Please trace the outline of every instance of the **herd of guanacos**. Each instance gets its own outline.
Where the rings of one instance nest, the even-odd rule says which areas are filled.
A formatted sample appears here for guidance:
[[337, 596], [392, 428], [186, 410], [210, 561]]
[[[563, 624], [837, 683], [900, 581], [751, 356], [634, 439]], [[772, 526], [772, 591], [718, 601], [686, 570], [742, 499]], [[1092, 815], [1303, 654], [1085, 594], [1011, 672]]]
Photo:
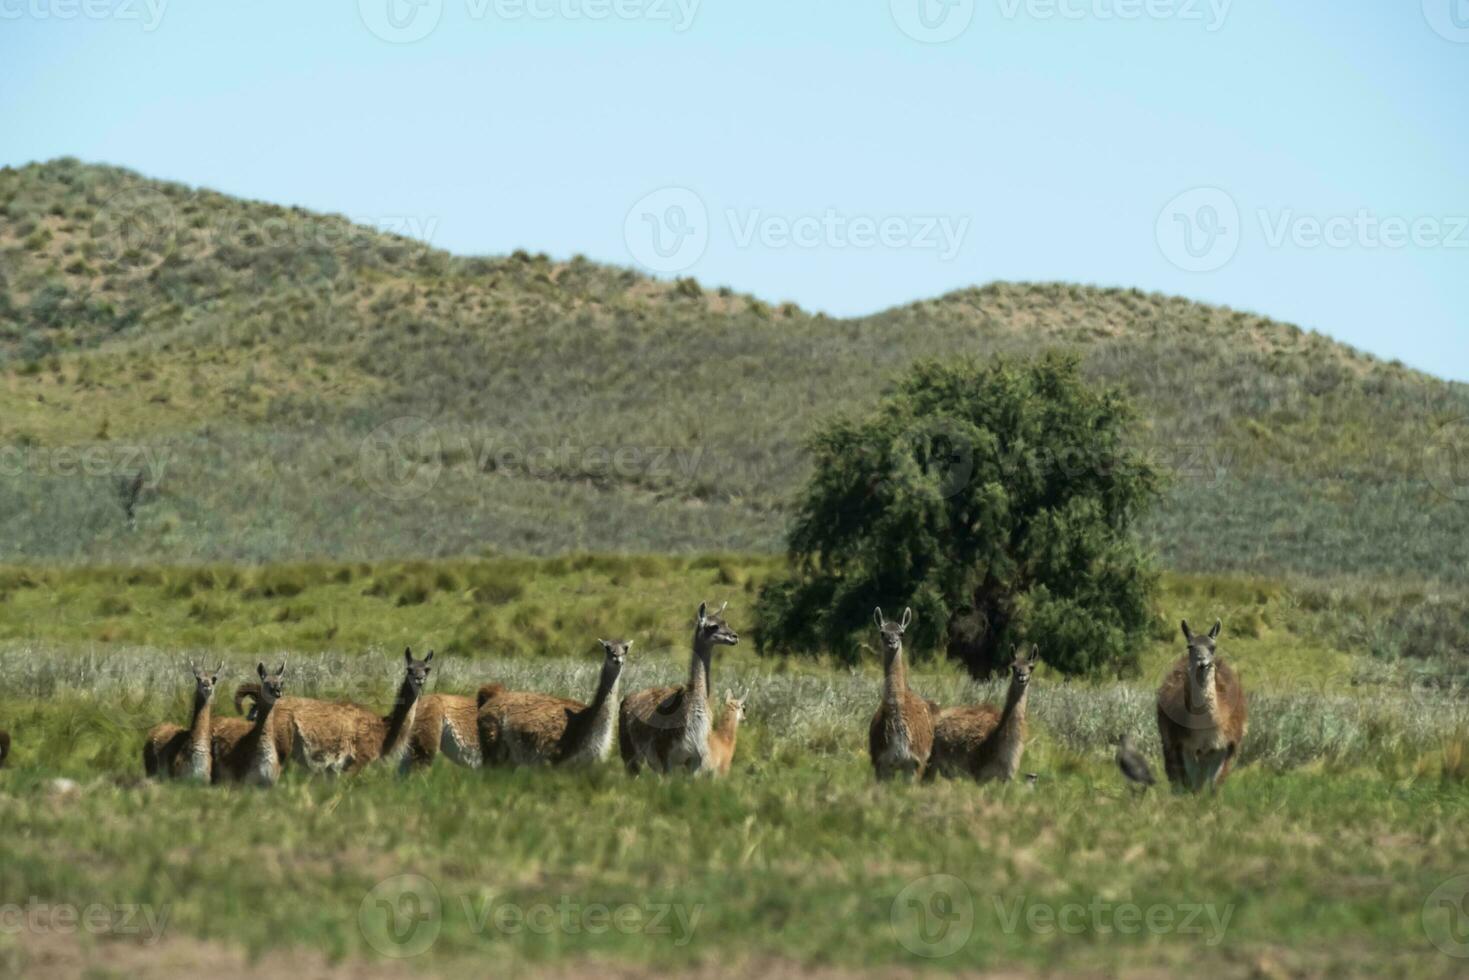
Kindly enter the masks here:
[[[384, 717], [356, 704], [284, 696], [285, 662], [274, 671], [259, 663], [258, 682], [240, 685], [233, 700], [242, 717], [215, 717], [211, 708], [220, 672], [192, 668], [196, 685], [191, 725], [160, 723], [147, 732], [143, 751], [145, 772], [153, 778], [273, 785], [292, 764], [322, 773], [351, 774], [379, 760], [396, 761], [405, 772], [431, 765], [440, 754], [460, 766], [584, 765], [606, 759], [615, 740], [627, 771], [724, 775], [730, 770], [745, 702], [727, 694], [717, 725], [710, 702], [710, 669], [715, 648], [738, 644], [739, 636], [722, 618], [727, 603], [714, 613], [699, 605], [687, 683], [642, 690], [622, 698], [613, 723], [619, 680], [633, 641], [600, 641], [605, 658], [591, 702], [485, 684], [474, 697], [424, 692], [434, 653], [420, 660], [406, 649], [404, 675], [392, 712]], [[880, 607], [873, 612], [885, 663], [880, 702], [869, 728], [869, 754], [877, 779], [952, 777], [1007, 781], [1016, 776], [1024, 749], [1027, 693], [1040, 650], [1018, 651], [1011, 665], [1005, 703], [944, 707], [909, 690], [902, 639], [913, 618], [909, 608], [898, 621], [886, 620]], [[1176, 790], [1215, 790], [1229, 773], [1247, 728], [1246, 702], [1236, 674], [1215, 653], [1221, 622], [1202, 635], [1182, 622], [1188, 652], [1173, 665], [1158, 691], [1157, 716], [1166, 776]], [[1147, 762], [1124, 735], [1118, 739], [1117, 764], [1130, 783], [1146, 787], [1155, 781]], [[0, 766], [10, 754], [10, 736], [0, 730]]]

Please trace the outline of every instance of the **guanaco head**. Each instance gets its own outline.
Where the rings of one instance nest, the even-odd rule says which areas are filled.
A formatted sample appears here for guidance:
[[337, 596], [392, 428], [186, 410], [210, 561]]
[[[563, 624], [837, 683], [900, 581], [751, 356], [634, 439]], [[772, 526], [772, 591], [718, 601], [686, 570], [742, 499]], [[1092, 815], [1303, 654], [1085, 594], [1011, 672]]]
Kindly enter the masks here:
[[282, 697], [284, 684], [283, 679], [286, 668], [286, 663], [284, 659], [278, 669], [272, 674], [263, 662], [259, 663], [257, 667], [257, 672], [260, 679], [260, 694], [254, 712], [257, 716], [272, 705]]
[[620, 670], [630, 652], [633, 641], [629, 640], [616, 640], [610, 641], [599, 638], [599, 642], [604, 651], [604, 669], [612, 670], [613, 669]]
[[743, 721], [746, 716], [746, 707], [747, 697], [736, 698], [730, 690], [726, 690], [724, 696], [724, 703], [725, 717], [730, 719], [736, 724]]
[[706, 603], [702, 603], [698, 609], [695, 642], [700, 649], [707, 650], [715, 646], [733, 646], [739, 643], [739, 635], [725, 623], [722, 614], [729, 603], [725, 602], [716, 612], [709, 613]]
[[1193, 633], [1185, 619], [1182, 623], [1182, 630], [1188, 646], [1188, 655], [1191, 674], [1199, 684], [1204, 684], [1210, 681], [1215, 667], [1216, 640], [1222, 628], [1222, 622], [1217, 620], [1207, 635]]
[[901, 651], [903, 635], [913, 619], [913, 614], [911, 608], [905, 608], [901, 621], [887, 621], [880, 607], [876, 607], [874, 613], [874, 619], [882, 641], [884, 654], [890, 658]]
[[196, 683], [195, 699], [197, 704], [208, 704], [213, 698], [216, 684], [223, 667], [222, 663], [212, 671], [204, 670], [191, 664], [190, 668]]
[[434, 657], [432, 649], [423, 660], [415, 660], [411, 648], [405, 648], [404, 656], [405, 668], [405, 676], [404, 685], [415, 698], [421, 694], [431, 671], [430, 663]]
[[1012, 683], [1022, 690], [1026, 688], [1031, 679], [1033, 671], [1039, 662], [1039, 647], [1033, 644], [1028, 653], [1016, 648], [1012, 651], [1014, 655], [1010, 668]]

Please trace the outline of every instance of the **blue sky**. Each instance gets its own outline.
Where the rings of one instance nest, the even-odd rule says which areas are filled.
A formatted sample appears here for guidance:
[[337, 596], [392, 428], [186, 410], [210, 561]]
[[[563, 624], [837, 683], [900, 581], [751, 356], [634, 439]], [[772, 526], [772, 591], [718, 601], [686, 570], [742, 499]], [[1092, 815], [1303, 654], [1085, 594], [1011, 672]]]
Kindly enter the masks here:
[[1469, 380], [1469, 124], [1469, 0], [790, 0], [247, 0], [0, 0], [0, 161], [16, 164], [68, 154], [252, 198], [302, 205], [416, 233], [460, 254], [501, 253], [520, 248], [649, 268], [845, 316], [1001, 278], [1137, 286], [1263, 312], [1445, 376]]

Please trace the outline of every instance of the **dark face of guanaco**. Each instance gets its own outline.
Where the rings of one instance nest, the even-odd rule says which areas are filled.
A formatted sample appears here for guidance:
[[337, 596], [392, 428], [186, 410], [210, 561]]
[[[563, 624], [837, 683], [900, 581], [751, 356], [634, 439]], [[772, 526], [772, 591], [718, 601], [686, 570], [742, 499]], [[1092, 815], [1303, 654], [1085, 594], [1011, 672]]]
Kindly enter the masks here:
[[1222, 622], [1217, 620], [1207, 635], [1193, 633], [1185, 619], [1182, 623], [1183, 633], [1187, 643], [1190, 672], [1199, 684], [1206, 684], [1211, 680], [1216, 662], [1216, 640], [1222, 628]]
[[284, 684], [283, 679], [287, 664], [283, 661], [278, 669], [272, 674], [263, 662], [258, 664], [257, 671], [260, 680], [261, 694], [259, 706], [263, 708], [273, 704], [282, 697]]
[[697, 636], [700, 646], [705, 649], [715, 646], [736, 646], [739, 641], [739, 634], [729, 627], [721, 616], [728, 603], [724, 603], [720, 609], [712, 614], [708, 612], [706, 603], [701, 603], [697, 616]]
[[610, 641], [599, 639], [598, 643], [602, 646], [604, 653], [604, 671], [620, 671], [630, 652], [633, 641], [616, 640]]
[[901, 621], [890, 621], [886, 620], [879, 606], [874, 610], [874, 620], [878, 629], [885, 656], [890, 659], [901, 650], [903, 637], [907, 628], [912, 623], [913, 616], [911, 608], [905, 608]]
[[434, 657], [434, 651], [430, 651], [426, 657], [421, 661], [414, 658], [411, 648], [406, 648], [404, 653], [405, 669], [405, 683], [415, 698], [420, 695], [426, 684], [432, 669], [430, 663]]
[[1012, 683], [1022, 690], [1028, 686], [1035, 668], [1039, 662], [1039, 653], [1038, 646], [1033, 645], [1028, 653], [1017, 652], [1010, 666], [1011, 677]]
[[205, 704], [212, 701], [219, 676], [222, 670], [222, 664], [213, 671], [203, 671], [191, 665], [191, 669], [196, 682], [196, 703]]

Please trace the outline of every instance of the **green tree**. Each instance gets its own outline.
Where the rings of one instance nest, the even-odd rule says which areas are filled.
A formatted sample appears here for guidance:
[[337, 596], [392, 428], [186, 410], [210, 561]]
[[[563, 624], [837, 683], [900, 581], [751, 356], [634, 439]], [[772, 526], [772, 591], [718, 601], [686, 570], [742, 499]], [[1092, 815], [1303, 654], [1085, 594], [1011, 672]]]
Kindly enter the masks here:
[[1151, 613], [1157, 575], [1130, 533], [1135, 520], [1159, 496], [1160, 474], [1128, 446], [1133, 411], [1121, 393], [1087, 386], [1074, 356], [1053, 353], [1032, 362], [920, 363], [863, 420], [837, 418], [820, 429], [811, 442], [814, 470], [787, 538], [794, 574], [761, 590], [754, 638], [761, 652], [828, 652], [850, 658], [876, 604], [895, 611], [911, 604], [918, 618], [910, 634], [917, 649], [944, 649], [979, 677], [999, 670], [1013, 644], [1035, 642], [1048, 663], [1070, 674], [1133, 668]]

